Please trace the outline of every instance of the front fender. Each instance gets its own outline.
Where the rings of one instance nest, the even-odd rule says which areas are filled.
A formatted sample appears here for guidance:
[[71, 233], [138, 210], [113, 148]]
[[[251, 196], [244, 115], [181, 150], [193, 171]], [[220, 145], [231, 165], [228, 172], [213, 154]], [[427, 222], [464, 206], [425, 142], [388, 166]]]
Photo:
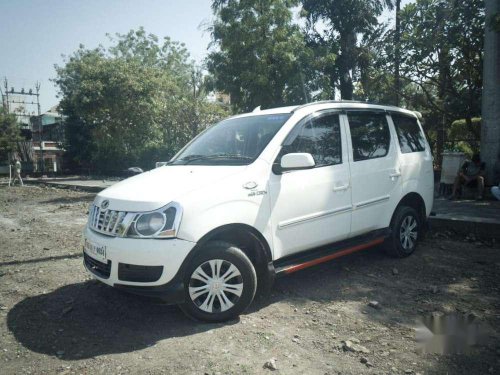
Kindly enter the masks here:
[[183, 218], [178, 235], [179, 238], [192, 241], [197, 242], [207, 234], [216, 229], [223, 226], [233, 224], [242, 224], [247, 225], [253, 228], [261, 234], [267, 242], [272, 250], [272, 232], [270, 226], [270, 211], [267, 196], [263, 198], [255, 195], [255, 199], [236, 199], [204, 207], [202, 205], [187, 207], [184, 208]]

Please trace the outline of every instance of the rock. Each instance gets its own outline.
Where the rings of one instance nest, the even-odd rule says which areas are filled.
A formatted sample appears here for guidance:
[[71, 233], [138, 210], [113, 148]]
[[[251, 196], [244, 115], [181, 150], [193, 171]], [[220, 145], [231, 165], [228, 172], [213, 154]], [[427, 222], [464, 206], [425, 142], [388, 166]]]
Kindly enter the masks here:
[[299, 339], [294, 337], [293, 339], [292, 337], [292, 342], [294, 342], [298, 344], [299, 342], [300, 344], [300, 340]]
[[343, 348], [345, 351], [349, 351], [357, 353], [358, 352], [364, 353], [366, 354], [370, 353], [370, 350], [365, 347], [350, 340], [347, 340], [342, 342], [343, 344]]
[[368, 363], [368, 359], [365, 357], [361, 357], [360, 360], [360, 362], [364, 364]]
[[394, 275], [398, 275], [399, 273], [398, 269], [397, 268], [393, 268], [392, 270], [392, 274]]
[[69, 306], [65, 308], [62, 311], [61, 316], [63, 316], [67, 314], [73, 310], [73, 307], [71, 306]]
[[276, 363], [276, 358], [272, 357], [274, 358], [272, 358], [264, 364], [263, 368], [268, 369], [272, 371], [274, 371], [278, 369]]
[[413, 374], [414, 373], [413, 370], [409, 369], [406, 369], [404, 373], [407, 374]]
[[380, 308], [380, 306], [379, 302], [374, 300], [375, 301], [370, 301], [368, 304], [369, 306], [373, 308], [378, 309]]

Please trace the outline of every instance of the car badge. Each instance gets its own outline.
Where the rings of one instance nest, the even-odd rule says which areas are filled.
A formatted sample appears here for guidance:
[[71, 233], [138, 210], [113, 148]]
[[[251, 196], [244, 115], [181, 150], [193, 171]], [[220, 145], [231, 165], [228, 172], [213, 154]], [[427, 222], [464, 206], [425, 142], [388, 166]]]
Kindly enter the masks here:
[[109, 200], [104, 200], [101, 204], [101, 209], [105, 210], [106, 209], [108, 208], [109, 204]]
[[243, 185], [244, 188], [247, 189], [253, 189], [257, 187], [258, 185], [257, 183], [253, 181], [250, 181], [244, 184]]

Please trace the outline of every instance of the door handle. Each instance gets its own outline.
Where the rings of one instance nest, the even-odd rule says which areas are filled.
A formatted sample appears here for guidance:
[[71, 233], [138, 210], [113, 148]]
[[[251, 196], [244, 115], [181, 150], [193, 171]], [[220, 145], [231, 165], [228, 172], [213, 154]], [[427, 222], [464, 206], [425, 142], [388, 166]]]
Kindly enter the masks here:
[[335, 192], [346, 190], [349, 188], [350, 184], [348, 182], [348, 184], [337, 187], [334, 187], [333, 190]]
[[395, 172], [389, 175], [391, 179], [394, 178], [399, 177], [401, 176], [401, 172], [400, 171], [396, 171], [398, 172]]

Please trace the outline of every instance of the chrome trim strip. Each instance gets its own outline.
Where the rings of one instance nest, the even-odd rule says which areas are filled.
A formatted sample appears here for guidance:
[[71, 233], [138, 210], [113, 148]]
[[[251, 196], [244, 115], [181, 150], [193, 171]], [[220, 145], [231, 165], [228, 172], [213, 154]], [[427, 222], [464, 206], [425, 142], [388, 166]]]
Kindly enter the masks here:
[[357, 203], [359, 204], [354, 205], [354, 209], [364, 208], [372, 205], [380, 203], [386, 201], [390, 199], [390, 197], [391, 196], [387, 195], [382, 197], [371, 199], [363, 202]]
[[353, 209], [352, 205], [349, 205], [332, 210], [319, 212], [317, 213], [311, 214], [296, 218], [280, 222], [278, 225], [278, 229], [282, 229], [291, 226], [301, 223], [333, 215], [338, 214], [349, 212]]

